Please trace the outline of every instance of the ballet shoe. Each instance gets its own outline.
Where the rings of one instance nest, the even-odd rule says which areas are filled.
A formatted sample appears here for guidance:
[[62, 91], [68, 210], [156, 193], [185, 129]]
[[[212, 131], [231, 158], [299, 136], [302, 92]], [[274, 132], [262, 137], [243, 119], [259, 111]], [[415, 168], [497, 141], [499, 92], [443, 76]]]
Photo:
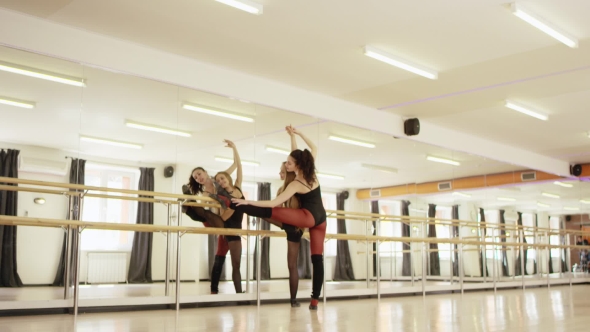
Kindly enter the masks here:
[[319, 303], [318, 299], [312, 299], [310, 304], [309, 307], [310, 310], [317, 310], [318, 308], [318, 301]]
[[211, 291], [210, 295], [211, 294], [215, 294], [214, 295], [218, 294], [218, 291]]
[[300, 303], [295, 300], [291, 300], [290, 304], [292, 308], [300, 307]]

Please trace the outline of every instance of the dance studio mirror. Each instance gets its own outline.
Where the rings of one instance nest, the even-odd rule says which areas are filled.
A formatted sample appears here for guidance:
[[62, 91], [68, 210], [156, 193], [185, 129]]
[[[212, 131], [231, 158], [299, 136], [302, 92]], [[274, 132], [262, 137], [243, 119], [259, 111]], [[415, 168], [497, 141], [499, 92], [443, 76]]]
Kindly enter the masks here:
[[[476, 225], [455, 228], [442, 222], [427, 228], [419, 222], [429, 215], [442, 219], [453, 219], [454, 205], [461, 220], [499, 223], [503, 216], [507, 225], [517, 223], [519, 211], [523, 225], [558, 228], [568, 207], [582, 209], [578, 200], [590, 198], [590, 184], [574, 183], [572, 188], [561, 187], [542, 179], [528, 183], [521, 181], [521, 167], [388, 135], [253, 103], [238, 96], [222, 96], [7, 48], [0, 48], [0, 62], [84, 80], [84, 88], [0, 71], [0, 97], [7, 100], [36, 103], [31, 110], [0, 103], [3, 120], [0, 124], [0, 147], [20, 150], [19, 178], [39, 181], [84, 183], [88, 185], [132, 190], [153, 188], [157, 192], [180, 194], [195, 167], [203, 167], [211, 177], [230, 167], [235, 153], [223, 143], [224, 138], [234, 142], [242, 162], [242, 192], [247, 199], [272, 199], [281, 185], [280, 168], [291, 149], [291, 139], [284, 127], [291, 125], [317, 146], [316, 166], [325, 209], [403, 215], [405, 206], [413, 224], [385, 221], [376, 224], [361, 219], [348, 219], [340, 228], [334, 214], [329, 215], [327, 233], [338, 233], [345, 224], [347, 234], [376, 234], [399, 237], [435, 236], [439, 238], [461, 237], [489, 242], [517, 241], [516, 232], [486, 233]], [[142, 233], [146, 244], [134, 244], [134, 232], [85, 229], [81, 234], [80, 303], [89, 306], [97, 297], [118, 305], [123, 298], [130, 305], [140, 297], [152, 297], [155, 304], [174, 304], [177, 234]], [[425, 287], [430, 290], [458, 289], [458, 248], [445, 243], [423, 248], [421, 243], [383, 242], [378, 247], [366, 242], [328, 240], [325, 245], [326, 291], [329, 296], [374, 295], [377, 287], [376, 266], [379, 261], [380, 289], [385, 293], [421, 292], [422, 270], [426, 265]], [[217, 249], [215, 236], [184, 234], [180, 243], [180, 293], [182, 303], [256, 300], [255, 276], [256, 238], [243, 236], [240, 261], [232, 263], [230, 253], [223, 266], [217, 295], [211, 294], [210, 280]], [[58, 300], [64, 297], [63, 288], [47, 286], [63, 284], [64, 261], [60, 261], [65, 232], [59, 228], [50, 228], [18, 227], [17, 252], [18, 272], [23, 284], [46, 287], [17, 289], [1, 300]], [[84, 199], [81, 220], [136, 224], [138, 210], [148, 214], [155, 225], [204, 226], [180, 211], [176, 204], [153, 203], [153, 211], [138, 209], [138, 203], [131, 200], [113, 200], [90, 195]], [[462, 258], [465, 280], [474, 283], [515, 282], [518, 251], [472, 245], [463, 248]], [[287, 299], [289, 294], [286, 238], [273, 237], [262, 240], [261, 293], [262, 300]], [[18, 215], [62, 220], [67, 214], [68, 199], [64, 196], [19, 191]], [[560, 267], [560, 251], [540, 252], [530, 249], [524, 268], [533, 278], [550, 270], [539, 263], [550, 256], [554, 272]], [[307, 239], [301, 241], [299, 299], [308, 299], [311, 288], [311, 267]], [[235, 294], [232, 265], [239, 266], [244, 294]], [[243, 229], [266, 228], [266, 223], [258, 224], [254, 218], [244, 218]], [[72, 161], [85, 163], [70, 181]], [[528, 231], [524, 236], [530, 244], [543, 235]], [[540, 195], [544, 192], [561, 196], [559, 203]], [[431, 156], [460, 164], [454, 165], [428, 160]], [[295, 136], [298, 148], [308, 147], [301, 136]], [[115, 271], [107, 275], [101, 264], [108, 264]], [[492, 175], [501, 180], [494, 185], [485, 179]], [[224, 117], [213, 115], [211, 111], [226, 113]], [[479, 263], [485, 259], [487, 271]], [[484, 184], [475, 187], [470, 181]], [[551, 238], [552, 243], [565, 240]], [[281, 231], [275, 225], [270, 230]]]

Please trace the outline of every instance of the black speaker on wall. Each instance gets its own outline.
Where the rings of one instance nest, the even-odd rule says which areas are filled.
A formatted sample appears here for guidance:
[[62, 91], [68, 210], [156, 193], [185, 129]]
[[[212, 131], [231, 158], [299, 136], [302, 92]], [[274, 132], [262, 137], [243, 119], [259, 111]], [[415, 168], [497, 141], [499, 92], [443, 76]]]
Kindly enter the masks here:
[[417, 118], [413, 118], [411, 119], [405, 120], [404, 125], [404, 132], [407, 136], [411, 136], [418, 135], [420, 131], [420, 123], [418, 119]]
[[570, 171], [571, 175], [576, 176], [580, 176], [582, 173], [582, 165], [578, 164], [570, 166]]
[[570, 222], [572, 218], [571, 215], [566, 215], [565, 217], [565, 221], [568, 222]]
[[174, 168], [172, 166], [168, 166], [164, 168], [164, 176], [165, 178], [169, 178], [173, 176], [174, 172]]

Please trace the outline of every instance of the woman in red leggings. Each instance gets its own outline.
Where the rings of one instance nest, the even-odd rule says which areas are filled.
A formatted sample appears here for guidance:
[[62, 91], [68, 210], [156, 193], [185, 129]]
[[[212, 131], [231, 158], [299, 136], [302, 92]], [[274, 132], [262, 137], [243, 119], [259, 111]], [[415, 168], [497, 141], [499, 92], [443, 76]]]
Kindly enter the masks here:
[[[270, 219], [289, 225], [301, 228], [309, 228], [311, 257], [313, 267], [312, 286], [312, 299], [309, 307], [312, 311], [317, 309], [322, 286], [324, 273], [323, 264], [323, 247], [326, 230], [326, 214], [322, 201], [320, 185], [315, 174], [315, 157], [308, 149], [302, 150], [297, 149], [291, 152], [285, 164], [287, 171], [296, 173], [295, 180], [288, 185], [275, 199], [268, 201], [252, 201], [233, 198], [232, 202], [236, 204], [236, 210], [255, 217]], [[300, 208], [296, 209], [282, 207], [278, 207], [293, 196], [298, 196], [300, 203]], [[290, 128], [294, 134], [300, 135], [307, 142], [308, 140], [294, 129]]]

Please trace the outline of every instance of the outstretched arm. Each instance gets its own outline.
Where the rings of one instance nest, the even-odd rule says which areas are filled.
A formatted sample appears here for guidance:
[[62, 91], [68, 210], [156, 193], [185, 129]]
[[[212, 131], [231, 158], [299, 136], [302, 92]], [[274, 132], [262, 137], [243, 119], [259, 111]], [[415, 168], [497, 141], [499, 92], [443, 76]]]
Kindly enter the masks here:
[[227, 144], [226, 147], [229, 147], [233, 149], [233, 156], [234, 160], [233, 164], [226, 170], [226, 172], [231, 175], [237, 168], [237, 173], [236, 180], [234, 186], [237, 186], [241, 188], [242, 178], [242, 165], [241, 160], [239, 154], [235, 145], [232, 141], [226, 139], [226, 140], [223, 141]]
[[295, 134], [293, 131], [293, 127], [290, 125], [285, 128], [290, 136], [291, 142], [291, 151], [297, 150], [297, 144]]
[[250, 205], [259, 207], [263, 207], [272, 208], [281, 205], [298, 192], [298, 186], [303, 186], [296, 182], [291, 182], [284, 191], [273, 200], [253, 201], [241, 199], [233, 198], [232, 201], [238, 205]]
[[310, 149], [312, 155], [316, 161], [317, 163], [317, 148], [315, 144], [306, 136], [295, 128], [290, 126], [291, 130], [294, 134], [299, 135], [305, 142]]

